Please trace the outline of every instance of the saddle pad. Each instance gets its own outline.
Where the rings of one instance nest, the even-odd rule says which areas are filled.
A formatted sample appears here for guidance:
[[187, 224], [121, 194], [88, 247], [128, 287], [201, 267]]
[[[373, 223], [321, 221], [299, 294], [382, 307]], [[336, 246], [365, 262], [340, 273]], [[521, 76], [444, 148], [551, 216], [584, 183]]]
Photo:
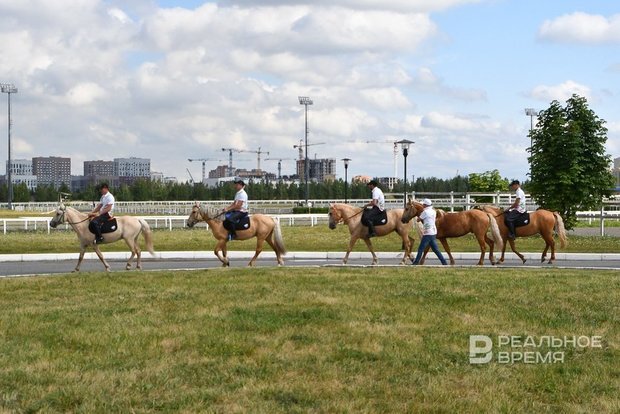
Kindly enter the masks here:
[[[379, 226], [387, 224], [388, 221], [387, 216], [387, 210], [383, 210], [380, 214], [376, 215], [372, 220], [374, 226]], [[367, 220], [363, 218], [361, 223], [365, 226], [367, 226], [368, 225]]]
[[[518, 215], [515, 215], [513, 221], [515, 228], [525, 226], [529, 224], [530, 222], [529, 212], [525, 212]], [[505, 224], [508, 218], [508, 216], [506, 216], [505, 220]]]
[[233, 223], [229, 220], [225, 220], [223, 224], [225, 229], [229, 231], [235, 230], [236, 231], [242, 230], [246, 230], [250, 228], [250, 216], [248, 215], [239, 220], [237, 223]]
[[[111, 219], [104, 222], [103, 223], [101, 227], [101, 232], [102, 234], [109, 233], [116, 231], [118, 229], [116, 217]], [[91, 233], [95, 234], [95, 232], [93, 228], [93, 224], [92, 220], [89, 224], [89, 229]]]

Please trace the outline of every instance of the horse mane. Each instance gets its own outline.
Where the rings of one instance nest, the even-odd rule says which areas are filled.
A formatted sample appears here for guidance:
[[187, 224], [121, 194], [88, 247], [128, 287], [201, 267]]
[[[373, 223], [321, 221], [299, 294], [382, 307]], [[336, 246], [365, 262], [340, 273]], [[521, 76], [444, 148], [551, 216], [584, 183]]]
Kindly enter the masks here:
[[437, 213], [438, 218], [443, 218], [447, 213], [442, 209], [435, 209]]

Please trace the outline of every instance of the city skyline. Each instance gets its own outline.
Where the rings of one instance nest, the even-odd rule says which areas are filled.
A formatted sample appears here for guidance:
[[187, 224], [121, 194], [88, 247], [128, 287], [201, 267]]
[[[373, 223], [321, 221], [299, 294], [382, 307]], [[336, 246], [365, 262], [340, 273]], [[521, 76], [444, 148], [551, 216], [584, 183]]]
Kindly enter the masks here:
[[[620, 59], [615, 51], [620, 43], [618, 6], [603, 0], [550, 2], [490, 0], [394, 1], [365, 0], [305, 1], [90, 0], [86, 2], [33, 0], [0, 4], [4, 24], [0, 28], [5, 47], [0, 65], [0, 81], [14, 84], [19, 90], [12, 97], [12, 158], [32, 158], [43, 152], [71, 157], [73, 169], [85, 161], [124, 153], [151, 159], [157, 169], [184, 181], [201, 175], [199, 163], [188, 163], [187, 158], [215, 158], [206, 165], [209, 170], [226, 163], [222, 146], [271, 153], [261, 169], [275, 171], [278, 159], [298, 159], [296, 145], [304, 136], [304, 109], [297, 97], [308, 96], [314, 103], [308, 107], [309, 143], [326, 143], [311, 147], [308, 158], [336, 158], [336, 178], [345, 175], [341, 158], [350, 158], [349, 175], [389, 176], [393, 175], [393, 141], [405, 138], [415, 142], [408, 157], [408, 175], [445, 178], [496, 169], [505, 177], [526, 179], [529, 120], [524, 108], [545, 109], [554, 98], [563, 103], [573, 92], [586, 97], [592, 110], [607, 122], [609, 155], [620, 156]], [[282, 174], [295, 173], [296, 161], [282, 161]], [[256, 159], [235, 162], [236, 168], [255, 169]], [[7, 159], [6, 137], [0, 133], [0, 159]], [[0, 130], [6, 132], [7, 116], [0, 114]], [[398, 176], [403, 173], [402, 154], [398, 153]], [[0, 113], [6, 113], [6, 99], [1, 99]]]

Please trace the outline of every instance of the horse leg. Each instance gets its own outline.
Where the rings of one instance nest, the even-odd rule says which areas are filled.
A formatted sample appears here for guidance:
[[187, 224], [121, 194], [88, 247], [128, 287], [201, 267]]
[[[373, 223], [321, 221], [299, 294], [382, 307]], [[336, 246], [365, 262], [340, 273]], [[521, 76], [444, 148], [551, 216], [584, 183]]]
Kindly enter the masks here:
[[486, 235], [485, 236], [485, 242], [489, 245], [490, 249], [489, 254], [489, 259], [492, 265], [494, 265], [496, 264], [495, 259], [493, 253], [495, 241], [490, 238]]
[[551, 256], [549, 260], [548, 264], [552, 264], [555, 260], [555, 242], [553, 238], [553, 233], [549, 234], [547, 234], [546, 237], [543, 237], [545, 241], [546, 245], [542, 255], [541, 262], [545, 262], [546, 254], [549, 248], [551, 248]]
[[106, 271], [106, 272], [110, 272], [110, 266], [106, 260], [104, 258], [97, 244], [95, 244], [94, 247], [95, 252], [105, 267]]
[[373, 258], [372, 265], [376, 265], [378, 262], [378, 258], [375, 253], [371, 242], [369, 238], [365, 237], [364, 240], [368, 248], [371, 253]]
[[484, 262], [484, 257], [486, 249], [486, 247], [484, 237], [480, 236], [476, 235], [478, 241], [481, 253], [478, 264], [478, 266], [482, 266]]
[[256, 250], [255, 254], [248, 264], [249, 268], [254, 266], [258, 256], [262, 252], [265, 239], [261, 239], [261, 238], [257, 236], [257, 241]]
[[[129, 240], [131, 239], [126, 239], [125, 241], [130, 250], [131, 254], [126, 264], [126, 270], [130, 270], [131, 268], [131, 262], [135, 256], [136, 254], [136, 246], [135, 241]], [[139, 260], [138, 259], [138, 263], [137, 268], [140, 269], [141, 267]]]
[[[526, 262], [526, 260], [522, 254], [516, 250], [515, 241], [514, 239], [509, 239], [509, 243], [512, 251], [522, 260], [522, 264]], [[504, 257], [504, 253], [506, 248], [504, 245], [504, 249], [502, 253], [502, 257], [501, 261], [503, 262]]]
[[[451, 253], [451, 251], [446, 238], [443, 238], [439, 240], [444, 248], [444, 249], [448, 255], [450, 260], [450, 265], [455, 265], [455, 261]], [[428, 247], [427, 250], [425, 251], [428, 251]], [[479, 265], [481, 264], [480, 262]]]
[[420, 265], [424, 265], [425, 260], [426, 256], [428, 253], [430, 249], [430, 246], [427, 246], [424, 250], [424, 252], [420, 261]]
[[229, 265], [229, 261], [225, 255], [220, 255], [220, 251], [225, 250], [226, 240], [218, 240], [214, 249], [214, 253], [218, 259], [222, 262], [222, 267], [228, 267]]
[[401, 261], [400, 265], [405, 265], [407, 260], [405, 259], [410, 258], [411, 246], [411, 239], [408, 235], [406, 231], [405, 232], [400, 234], [400, 235], [402, 239], [405, 250], [402, 261]]
[[350, 252], [351, 252], [358, 239], [356, 236], [351, 236], [348, 248], [346, 253], [343, 259], [343, 264], [347, 264]]
[[78, 260], [78, 262], [73, 272], [79, 272], [80, 270], [81, 264], [83, 260], [86, 248], [86, 246], [82, 245], [81, 248]]

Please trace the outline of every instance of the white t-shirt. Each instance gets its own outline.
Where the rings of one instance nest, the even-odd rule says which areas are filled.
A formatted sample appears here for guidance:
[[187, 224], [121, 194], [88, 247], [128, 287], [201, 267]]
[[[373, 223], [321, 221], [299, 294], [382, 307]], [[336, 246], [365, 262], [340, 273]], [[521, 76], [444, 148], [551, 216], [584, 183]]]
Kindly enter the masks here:
[[103, 210], [107, 205], [111, 205], [110, 211], [108, 213], [112, 218], [113, 213], [115, 200], [113, 195], [109, 192], [104, 195], [103, 194], [100, 200], [101, 208], [99, 211]]
[[436, 220], [436, 212], [433, 208], [429, 206], [430, 207], [426, 207], [419, 217], [423, 222], [423, 235], [436, 235], [437, 231], [435, 222]]
[[235, 195], [234, 201], [242, 200], [242, 205], [239, 211], [243, 212], [247, 212], [248, 210], [248, 196], [244, 189], [240, 189]]
[[375, 187], [372, 191], [372, 198], [373, 200], [377, 200], [377, 204], [378, 208], [382, 211], [384, 210], [385, 200], [384, 195], [382, 191], [379, 187]]
[[519, 213], [523, 213], [526, 212], [526, 205], [525, 194], [521, 188], [517, 188], [515, 192], [515, 196], [519, 199], [519, 203], [516, 209]]

